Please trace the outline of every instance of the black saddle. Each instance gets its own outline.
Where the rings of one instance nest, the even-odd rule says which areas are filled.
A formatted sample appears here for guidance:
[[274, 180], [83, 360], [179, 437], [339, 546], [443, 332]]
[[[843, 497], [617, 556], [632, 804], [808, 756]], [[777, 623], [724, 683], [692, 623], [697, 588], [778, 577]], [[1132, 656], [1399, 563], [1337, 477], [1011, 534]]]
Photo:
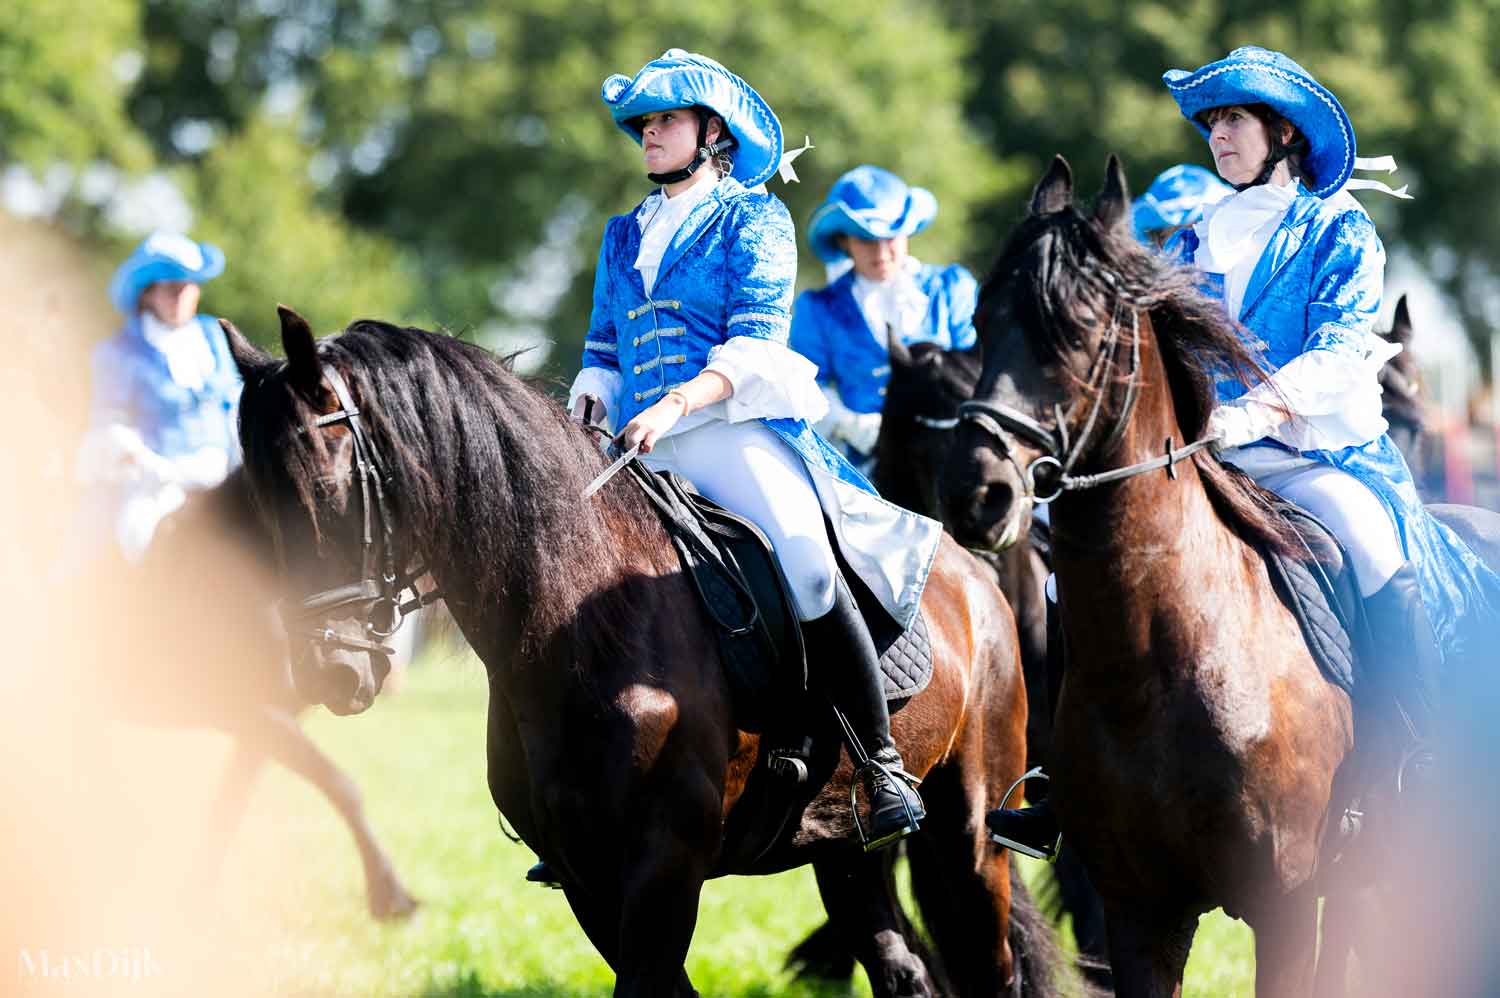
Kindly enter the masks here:
[[1276, 504], [1277, 512], [1293, 527], [1301, 542], [1301, 550], [1292, 554], [1262, 549], [1271, 580], [1282, 601], [1298, 620], [1305, 642], [1326, 678], [1354, 697], [1356, 693], [1356, 662], [1371, 651], [1363, 604], [1346, 552], [1328, 528], [1308, 511], [1285, 501]]
[[[736, 723], [745, 731], [764, 732], [774, 718], [784, 716], [789, 701], [802, 699], [808, 689], [808, 672], [805, 647], [787, 582], [766, 536], [750, 521], [727, 510], [698, 492], [688, 480], [669, 472], [651, 472], [638, 462], [629, 464], [630, 471], [657, 510], [710, 619], [714, 622], [736, 709]], [[927, 686], [932, 674], [931, 646], [925, 622], [919, 613], [912, 627], [902, 631], [840, 558], [840, 565], [875, 641], [886, 682], [886, 694], [894, 711]]]

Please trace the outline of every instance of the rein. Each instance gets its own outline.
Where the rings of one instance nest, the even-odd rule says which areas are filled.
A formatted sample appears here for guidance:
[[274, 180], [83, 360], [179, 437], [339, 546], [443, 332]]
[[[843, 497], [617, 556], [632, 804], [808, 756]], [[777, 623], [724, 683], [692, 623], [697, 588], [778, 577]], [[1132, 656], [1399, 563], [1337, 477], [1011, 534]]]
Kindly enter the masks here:
[[[392, 656], [395, 650], [384, 642], [399, 630], [407, 615], [443, 597], [437, 587], [422, 594], [414, 584], [426, 569], [397, 575], [393, 523], [385, 488], [389, 482], [378, 453], [363, 426], [358, 409], [341, 375], [330, 366], [322, 371], [341, 408], [318, 417], [314, 425], [321, 428], [340, 422], [348, 422], [354, 445], [354, 474], [358, 485], [362, 524], [362, 577], [359, 581], [317, 592], [303, 599], [291, 617], [304, 624], [299, 633], [313, 644]], [[342, 636], [329, 627], [306, 626], [306, 622], [329, 616], [331, 611], [352, 606], [361, 607], [366, 638]], [[380, 567], [376, 567], [377, 546], [373, 528], [378, 518]], [[409, 589], [413, 597], [403, 600], [401, 595]]]
[[[1000, 452], [1026, 484], [1027, 495], [1035, 505], [1049, 505], [1065, 492], [1089, 489], [1165, 468], [1172, 479], [1177, 479], [1175, 464], [1210, 446], [1216, 438], [1208, 437], [1175, 449], [1171, 437], [1166, 438], [1163, 455], [1119, 468], [1088, 475], [1069, 474], [1088, 446], [1104, 404], [1109, 372], [1115, 368], [1122, 345], [1118, 305], [1085, 386], [1092, 390], [1093, 402], [1082, 428], [1073, 442], [1068, 439], [1069, 414], [1064, 414], [1061, 405], [1054, 405], [1055, 427], [1048, 428], [1030, 416], [1004, 404], [972, 399], [960, 404], [958, 422], [973, 422], [996, 440]], [[1130, 363], [1124, 405], [1103, 445], [1107, 447], [1121, 438], [1139, 395], [1140, 361], [1139, 312], [1131, 311]], [[1042, 453], [1023, 469], [1012, 452], [1013, 436], [1034, 444]], [[1038, 478], [1050, 479], [1051, 492], [1038, 492]]]

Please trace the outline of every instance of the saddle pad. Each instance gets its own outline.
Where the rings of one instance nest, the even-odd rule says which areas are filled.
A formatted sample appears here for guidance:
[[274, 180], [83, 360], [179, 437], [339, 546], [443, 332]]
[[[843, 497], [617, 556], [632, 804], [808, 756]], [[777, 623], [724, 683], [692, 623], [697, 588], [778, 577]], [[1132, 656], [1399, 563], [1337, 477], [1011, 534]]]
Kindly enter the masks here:
[[931, 642], [924, 616], [919, 612], [912, 627], [896, 636], [883, 646], [877, 641], [877, 648], [880, 652], [880, 663], [885, 680], [886, 697], [888, 701], [905, 701], [925, 689], [931, 679], [933, 666]]
[[1354, 637], [1363, 628], [1362, 603], [1343, 549], [1326, 527], [1308, 512], [1289, 504], [1278, 504], [1278, 511], [1295, 529], [1303, 541], [1300, 555], [1267, 550], [1262, 552], [1278, 595], [1297, 619], [1307, 646], [1327, 679], [1353, 696], [1355, 691], [1356, 646], [1369, 647]]

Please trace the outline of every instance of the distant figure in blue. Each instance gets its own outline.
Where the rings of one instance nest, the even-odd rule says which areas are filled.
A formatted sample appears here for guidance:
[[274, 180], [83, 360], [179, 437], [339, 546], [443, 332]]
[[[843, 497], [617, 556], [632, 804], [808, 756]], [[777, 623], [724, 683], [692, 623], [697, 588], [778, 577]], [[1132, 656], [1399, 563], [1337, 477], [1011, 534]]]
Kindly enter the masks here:
[[908, 240], [931, 224], [938, 210], [934, 195], [877, 166], [861, 165], [840, 176], [809, 223], [808, 241], [821, 260], [832, 265], [849, 262], [849, 269], [822, 288], [803, 292], [795, 302], [790, 346], [818, 366], [818, 382], [829, 402], [829, 413], [816, 424], [819, 432], [838, 445], [853, 464], [869, 472], [890, 370], [890, 345], [893, 335], [904, 345], [932, 341], [947, 349], [969, 349], [976, 339], [972, 321], [978, 288], [972, 275], [962, 265], [937, 266], [923, 263], [908, 253]]
[[1133, 220], [1137, 238], [1145, 244], [1160, 248], [1172, 237], [1202, 220], [1205, 208], [1235, 194], [1235, 189], [1201, 166], [1181, 163], [1161, 173], [1144, 193], [1133, 201]]
[[96, 489], [90, 502], [126, 562], [138, 563], [162, 520], [183, 505], [189, 493], [218, 486], [240, 461], [235, 422], [242, 383], [217, 320], [197, 314], [201, 284], [223, 272], [225, 255], [215, 246], [160, 231], [147, 238], [116, 271], [110, 286], [111, 301], [125, 317], [123, 329], [95, 349], [89, 427], [80, 451], [79, 478]]

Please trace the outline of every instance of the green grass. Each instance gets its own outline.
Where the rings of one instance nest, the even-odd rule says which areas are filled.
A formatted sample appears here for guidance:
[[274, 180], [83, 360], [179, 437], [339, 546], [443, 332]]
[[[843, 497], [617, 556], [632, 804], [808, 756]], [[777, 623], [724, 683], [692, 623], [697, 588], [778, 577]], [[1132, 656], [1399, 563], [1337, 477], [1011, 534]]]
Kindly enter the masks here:
[[[247, 994], [313, 996], [427, 996], [441, 998], [608, 995], [613, 977], [575, 924], [562, 894], [522, 883], [522, 874], [535, 857], [503, 837], [485, 785], [483, 756], [486, 689], [481, 668], [469, 658], [432, 661], [412, 671], [404, 688], [359, 718], [341, 719], [320, 711], [306, 718], [311, 735], [359, 783], [375, 832], [422, 908], [410, 922], [376, 925], [365, 913], [361, 867], [343, 824], [314, 788], [277, 768], [263, 774], [244, 823], [235, 834], [215, 914], [194, 925], [196, 938], [213, 940], [211, 967]], [[786, 952], [823, 918], [810, 870], [773, 877], [721, 879], [706, 886], [687, 969], [704, 995], [817, 996], [848, 993], [796, 989], [781, 968]], [[1189, 967], [1186, 994], [1221, 996], [1250, 995], [1253, 970], [1249, 930], [1217, 913], [1204, 919]], [[209, 787], [225, 754], [221, 735], [176, 733], [130, 734], [181, 760], [190, 760], [197, 778]], [[203, 822], [200, 804], [181, 823], [182, 842], [158, 846], [178, 854]], [[854, 994], [869, 994], [861, 972]]]

